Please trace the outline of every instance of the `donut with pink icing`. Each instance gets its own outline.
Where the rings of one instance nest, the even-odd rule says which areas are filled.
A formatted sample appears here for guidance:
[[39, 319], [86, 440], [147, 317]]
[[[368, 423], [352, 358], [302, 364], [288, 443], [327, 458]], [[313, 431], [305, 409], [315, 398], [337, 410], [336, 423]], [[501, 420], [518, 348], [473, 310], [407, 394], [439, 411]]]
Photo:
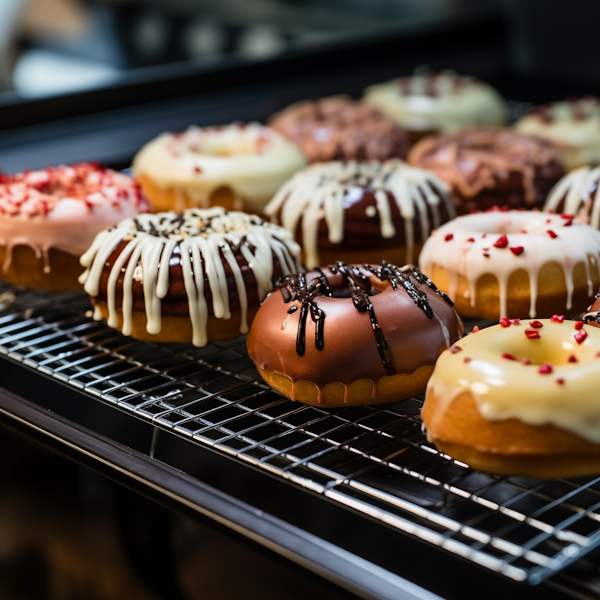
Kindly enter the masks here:
[[459, 217], [438, 228], [425, 243], [419, 259], [420, 268], [455, 302], [455, 308], [461, 315], [483, 317], [496, 321], [502, 318], [549, 317], [553, 314], [581, 314], [589, 304], [600, 283], [600, 232], [586, 224], [574, 222], [572, 215], [535, 212], [496, 210]]
[[37, 171], [27, 171], [12, 175], [0, 174], [0, 278], [12, 284], [52, 290], [81, 289], [77, 279], [83, 270], [79, 263], [79, 258], [91, 244], [98, 232], [122, 220], [147, 211], [149, 207], [135, 181], [125, 174], [101, 167], [94, 163], [81, 163], [69, 166], [50, 167]]

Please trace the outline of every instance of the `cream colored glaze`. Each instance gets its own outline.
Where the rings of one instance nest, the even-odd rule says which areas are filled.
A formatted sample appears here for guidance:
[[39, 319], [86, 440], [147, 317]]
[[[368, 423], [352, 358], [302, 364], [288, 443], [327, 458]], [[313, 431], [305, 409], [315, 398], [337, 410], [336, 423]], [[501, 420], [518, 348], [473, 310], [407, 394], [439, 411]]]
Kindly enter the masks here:
[[[364, 217], [371, 218], [378, 213], [381, 224], [381, 236], [388, 239], [394, 237], [396, 231], [393, 223], [388, 192], [392, 195], [405, 224], [407, 262], [411, 262], [414, 242], [413, 220], [417, 212], [420, 218], [422, 239], [426, 239], [431, 229], [440, 225], [439, 204], [444, 201], [449, 215], [454, 215], [454, 208], [449, 196], [449, 185], [428, 171], [410, 166], [397, 158], [382, 162], [342, 162], [336, 161], [311, 165], [297, 174], [283, 185], [265, 209], [266, 214], [274, 218], [281, 210], [281, 225], [294, 234], [302, 218], [302, 244], [307, 268], [314, 268], [320, 265], [318, 249], [318, 223], [324, 218], [327, 225], [328, 238], [331, 243], [340, 243], [344, 238], [344, 199], [356, 192], [362, 194], [362, 189], [373, 189], [377, 207], [369, 206]], [[435, 219], [432, 225], [428, 219], [427, 205], [431, 207]]]
[[[440, 356], [427, 386], [427, 393], [434, 392], [444, 411], [463, 391], [472, 393], [482, 418], [493, 421], [515, 418], [531, 425], [551, 424], [575, 433], [595, 443], [600, 443], [600, 403], [597, 398], [600, 384], [600, 328], [584, 326], [587, 337], [581, 344], [573, 337], [577, 332], [572, 321], [557, 323], [543, 318], [539, 339], [528, 339], [524, 332], [531, 329], [526, 321], [506, 328], [496, 325], [467, 336], [454, 344], [461, 352], [444, 351]], [[539, 373], [539, 367], [551, 362], [552, 372], [548, 374]], [[502, 358], [504, 353], [514, 356], [516, 360]], [[526, 365], [521, 362], [525, 357], [533, 363]], [[569, 356], [574, 356], [578, 362], [569, 362]]]
[[[241, 212], [227, 212], [221, 206], [208, 209], [190, 209], [184, 212], [183, 224], [173, 223], [181, 216], [174, 212], [141, 215], [135, 219], [126, 219], [111, 229], [99, 233], [91, 247], [80, 259], [86, 270], [79, 279], [90, 296], [98, 296], [101, 276], [106, 261], [123, 239], [129, 242], [115, 262], [109, 275], [107, 290], [108, 326], [118, 327], [115, 285], [126, 264], [123, 286], [123, 334], [130, 335], [132, 330], [133, 282], [141, 270], [148, 332], [154, 334], [161, 331], [161, 299], [167, 295], [169, 288], [169, 260], [176, 246], [180, 248], [182, 269], [192, 325], [194, 346], [203, 346], [208, 342], [206, 329], [208, 310], [204, 292], [204, 274], [206, 274], [212, 295], [212, 309], [216, 318], [227, 319], [231, 318], [227, 280], [221, 256], [222, 252], [233, 274], [240, 302], [241, 318], [240, 333], [248, 333], [247, 313], [248, 305], [245, 286], [240, 268], [231, 247], [241, 243], [240, 250], [252, 270], [257, 282], [259, 298], [263, 299], [273, 285], [274, 255], [278, 258], [284, 276], [298, 271], [300, 249], [289, 233], [282, 228]], [[147, 233], [153, 226], [161, 235]], [[102, 318], [96, 310], [94, 318], [98, 320]], [[203, 268], [192, 268], [199, 264]]]
[[[218, 188], [227, 187], [237, 196], [237, 202], [242, 203], [250, 210], [260, 212], [280, 186], [297, 171], [307, 164], [299, 148], [275, 131], [257, 123], [206, 128], [191, 127], [181, 134], [164, 133], [144, 146], [135, 157], [132, 166], [136, 176], [142, 173], [164, 188], [185, 189], [188, 196], [192, 198], [198, 207], [208, 208], [211, 196]], [[185, 198], [180, 191], [180, 203], [174, 209], [180, 211], [185, 208]]]
[[550, 192], [544, 206], [544, 211], [556, 212], [563, 198], [564, 202], [561, 212], [573, 215], [583, 222], [587, 222], [593, 227], [600, 230], [600, 202], [598, 196], [600, 189], [600, 167], [593, 168], [585, 166], [579, 168], [564, 176]]
[[424, 131], [452, 131], [471, 125], [502, 125], [506, 122], [508, 110], [503, 98], [490, 86], [474, 78], [460, 75], [452, 71], [444, 71], [437, 73], [426, 72], [415, 72], [412, 76], [370, 86], [364, 91], [364, 100], [409, 130]]
[[521, 133], [538, 136], [550, 140], [558, 147], [567, 170], [571, 170], [581, 166], [593, 164], [600, 164], [600, 104], [596, 98], [583, 98], [578, 100], [557, 102], [543, 108], [543, 115], [536, 111], [526, 114], [515, 124], [515, 128]]
[[[97, 233], [103, 229], [148, 209], [148, 205], [140, 196], [139, 190], [133, 180], [124, 174], [83, 164], [15, 175], [16, 181], [0, 184], [0, 245], [7, 247], [6, 260], [1, 267], [4, 272], [11, 266], [13, 249], [20, 245], [29, 246], [44, 263], [45, 273], [50, 271], [48, 255], [50, 249], [54, 248], [78, 257], [89, 247]], [[40, 191], [35, 186], [48, 181], [49, 177], [60, 179], [60, 185], [51, 193]], [[84, 178], [77, 186], [77, 190], [72, 190], [73, 196], [68, 196], [69, 188], [77, 177]]]
[[[573, 272], [576, 265], [581, 262], [585, 266], [588, 284], [588, 296], [592, 298], [593, 284], [589, 269], [588, 257], [600, 265], [600, 233], [587, 225], [578, 223], [566, 226], [571, 221], [555, 214], [520, 211], [497, 211], [462, 216], [440, 227], [426, 242], [419, 258], [420, 269], [429, 276], [435, 263], [444, 268], [451, 275], [451, 286], [447, 293], [452, 298], [456, 297], [459, 275], [468, 280], [471, 307], [476, 305], [476, 284], [482, 275], [491, 274], [498, 280], [500, 292], [500, 318], [507, 316], [507, 289], [510, 275], [520, 269], [528, 273], [530, 285], [530, 317], [535, 317], [536, 311], [538, 274], [542, 266], [548, 262], [555, 262], [562, 267], [567, 287], [567, 311], [572, 309]], [[505, 248], [497, 248], [493, 245], [502, 234], [507, 234], [508, 244]], [[525, 249], [520, 255], [514, 255], [510, 248], [521, 246]], [[551, 238], [547, 230], [553, 231], [558, 237]], [[453, 238], [445, 240], [450, 233]]]

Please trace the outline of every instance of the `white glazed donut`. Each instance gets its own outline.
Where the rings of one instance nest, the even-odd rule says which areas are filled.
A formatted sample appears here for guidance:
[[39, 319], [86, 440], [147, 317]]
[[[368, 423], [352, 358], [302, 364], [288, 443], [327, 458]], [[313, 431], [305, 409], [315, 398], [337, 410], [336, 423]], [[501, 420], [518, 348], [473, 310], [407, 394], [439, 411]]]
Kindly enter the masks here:
[[452, 71], [433, 72], [429, 71], [415, 71], [414, 75], [371, 86], [365, 90], [364, 100], [381, 111], [407, 130], [433, 133], [453, 131], [471, 125], [503, 125], [506, 121], [508, 111], [505, 102], [492, 87], [475, 78], [457, 74]]
[[515, 128], [521, 133], [538, 136], [549, 140], [555, 144], [559, 150], [567, 170], [571, 170], [584, 165], [600, 165], [600, 103], [598, 98], [591, 96], [578, 99], [570, 100], [544, 105], [532, 110], [525, 115], [515, 124]]
[[421, 269], [452, 299], [460, 315], [485, 317], [496, 321], [502, 317], [549, 316], [555, 313], [576, 313], [585, 310], [600, 282], [600, 233], [587, 225], [573, 222], [573, 217], [532, 211], [506, 211], [496, 210], [460, 217], [440, 227], [426, 242], [419, 259]]
[[298, 170], [306, 165], [306, 161], [299, 149], [291, 142], [272, 129], [257, 123], [235, 123], [227, 126], [202, 128], [193, 126], [181, 133], [164, 133], [144, 146], [134, 158], [132, 170], [156, 211], [174, 210], [181, 211], [186, 208], [197, 207], [207, 208], [212, 204], [222, 204], [229, 209], [244, 209], [249, 212], [262, 213], [264, 207], [279, 187]]

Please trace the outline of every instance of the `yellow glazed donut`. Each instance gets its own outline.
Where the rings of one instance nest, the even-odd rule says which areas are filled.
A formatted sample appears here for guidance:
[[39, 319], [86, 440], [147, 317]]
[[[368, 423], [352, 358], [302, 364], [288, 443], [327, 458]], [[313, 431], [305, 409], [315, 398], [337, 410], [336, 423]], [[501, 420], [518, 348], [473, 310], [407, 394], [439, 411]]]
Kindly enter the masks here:
[[502, 317], [548, 317], [555, 313], [580, 314], [589, 305], [600, 282], [600, 232], [583, 223], [575, 223], [571, 215], [560, 215], [529, 211], [505, 211], [497, 210], [464, 216], [445, 224], [428, 238], [419, 257], [420, 269], [454, 300], [457, 312], [462, 315], [483, 317], [496, 321]]
[[600, 329], [586, 326], [581, 322], [565, 320], [562, 315], [555, 315], [550, 319], [528, 322], [503, 320], [503, 324], [490, 327], [461, 339], [440, 356], [428, 384], [422, 415], [429, 441], [435, 444], [439, 450], [477, 469], [498, 474], [547, 478], [572, 477], [600, 473], [600, 403], [597, 398], [600, 387]]

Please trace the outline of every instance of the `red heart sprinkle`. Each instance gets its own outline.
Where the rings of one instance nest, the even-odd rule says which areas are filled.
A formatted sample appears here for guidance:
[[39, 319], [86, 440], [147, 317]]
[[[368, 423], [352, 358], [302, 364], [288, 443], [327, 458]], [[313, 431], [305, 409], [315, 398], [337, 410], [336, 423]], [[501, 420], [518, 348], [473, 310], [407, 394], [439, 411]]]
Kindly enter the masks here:
[[543, 325], [540, 321], [536, 320], [535, 320], [529, 323], [530, 326], [535, 329], [539, 329], [543, 327]]
[[538, 331], [532, 330], [527, 330], [526, 329], [525, 334], [528, 339], [539, 339], [540, 337], [540, 335]]
[[546, 224], [550, 224], [552, 222], [551, 219], [547, 219], [546, 222]]
[[525, 365], [529, 365], [531, 364], [531, 360], [528, 358], [523, 358], [521, 361], [522, 364]]
[[459, 352], [463, 349], [455, 345], [452, 346], [448, 349], [454, 354]]
[[511, 324], [510, 320], [507, 318], [501, 318], [499, 322], [500, 325], [505, 328], [510, 326]]
[[490, 253], [484, 252], [483, 255], [484, 257], [489, 258], [490, 255], [488, 254]]
[[547, 234], [548, 233], [550, 237], [554, 239], [558, 237], [556, 233], [555, 232], [551, 230], [547, 230]]
[[453, 237], [454, 237], [452, 233], [448, 233], [445, 237], [445, 241], [449, 241], [453, 239]]
[[557, 378], [556, 380], [557, 384], [562, 385], [564, 384], [564, 378]]
[[480, 328], [476, 325], [475, 325], [472, 330], [472, 333], [475, 333], [480, 331]]
[[487, 234], [488, 233], [485, 233], [481, 235], [482, 239], [486, 238]]
[[465, 357], [463, 360], [464, 363], [468, 363], [472, 361], [472, 358], [469, 357]]
[[520, 323], [520, 318], [516, 318], [514, 319], [510, 319], [510, 322], [514, 325], [519, 325]]
[[570, 220], [574, 219], [574, 215], [572, 214], [566, 213], [562, 213], [561, 216], [561, 218], [565, 219]]
[[584, 321], [577, 321], [574, 326], [575, 329], [577, 330], [581, 330], [581, 329], [584, 325], [585, 324]]
[[475, 239], [471, 237], [472, 238], [469, 238], [465, 241], [470, 242], [475, 242]]
[[508, 240], [506, 235], [501, 235], [496, 241], [493, 245], [497, 248], [505, 248], [508, 244]]
[[574, 363], [578, 362], [578, 360], [575, 355], [570, 355], [567, 362]]
[[502, 356], [502, 358], [510, 360], [516, 360], [514, 356], [508, 353], [503, 353]]
[[515, 256], [519, 256], [523, 251], [524, 250], [523, 246], [519, 246], [515, 247], [510, 247], [510, 250]]
[[573, 335], [578, 344], [581, 344], [587, 337], [587, 331], [583, 329], [582, 329]]
[[553, 314], [550, 320], [553, 322], [559, 323], [563, 323], [565, 316], [563, 315]]
[[545, 364], [540, 367], [539, 366], [538, 372], [541, 374], [551, 374], [553, 371], [553, 367], [551, 363], [545, 363]]

